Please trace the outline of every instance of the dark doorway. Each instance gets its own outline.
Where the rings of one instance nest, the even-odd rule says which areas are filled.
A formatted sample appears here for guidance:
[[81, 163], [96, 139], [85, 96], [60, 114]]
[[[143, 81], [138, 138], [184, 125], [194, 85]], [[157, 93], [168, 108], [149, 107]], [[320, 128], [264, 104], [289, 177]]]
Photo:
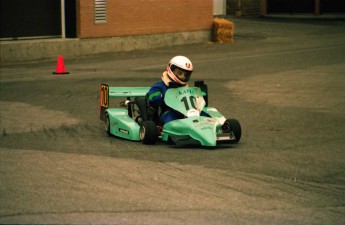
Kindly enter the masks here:
[[268, 14], [273, 13], [286, 13], [290, 14], [299, 13], [314, 13], [315, 7], [315, 0], [267, 0], [267, 12]]
[[77, 34], [76, 33], [76, 0], [65, 0], [65, 27], [66, 37], [69, 38], [75, 38]]
[[345, 15], [345, 1], [343, 0], [342, 1], [338, 0], [321, 0], [320, 5], [320, 12], [323, 13], [344, 13]]
[[55, 37], [61, 37], [61, 0], [2, 0], [0, 2], [0, 38], [4, 39], [9, 38], [9, 39], [30, 38]]

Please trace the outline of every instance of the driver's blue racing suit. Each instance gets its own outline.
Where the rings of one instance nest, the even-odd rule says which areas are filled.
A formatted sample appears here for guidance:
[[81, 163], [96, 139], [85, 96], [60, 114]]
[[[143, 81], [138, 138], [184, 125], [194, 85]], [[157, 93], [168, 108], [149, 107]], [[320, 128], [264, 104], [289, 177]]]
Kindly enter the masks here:
[[149, 104], [152, 107], [156, 110], [160, 110], [160, 118], [161, 122], [163, 125], [173, 120], [178, 119], [178, 117], [177, 113], [167, 106], [166, 105], [163, 100], [164, 96], [166, 92], [169, 88], [163, 81], [160, 81], [152, 85], [148, 93], [147, 93]]

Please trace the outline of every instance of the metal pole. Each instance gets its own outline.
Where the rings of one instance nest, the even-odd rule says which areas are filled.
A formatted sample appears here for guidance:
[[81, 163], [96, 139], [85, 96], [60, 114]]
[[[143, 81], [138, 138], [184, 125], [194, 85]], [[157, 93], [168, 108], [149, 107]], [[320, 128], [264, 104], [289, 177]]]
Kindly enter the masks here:
[[66, 0], [61, 0], [61, 32], [62, 38], [66, 38], [65, 27], [65, 3], [64, 1]]
[[320, 14], [320, 0], [315, 0], [315, 13], [314, 11], [315, 16], [319, 16]]
[[242, 12], [241, 9], [242, 11], [241, 0], [237, 0], [237, 6], [236, 15], [237, 17], [241, 17], [242, 16]]
[[261, 0], [261, 15], [263, 16], [267, 16], [267, 0]]

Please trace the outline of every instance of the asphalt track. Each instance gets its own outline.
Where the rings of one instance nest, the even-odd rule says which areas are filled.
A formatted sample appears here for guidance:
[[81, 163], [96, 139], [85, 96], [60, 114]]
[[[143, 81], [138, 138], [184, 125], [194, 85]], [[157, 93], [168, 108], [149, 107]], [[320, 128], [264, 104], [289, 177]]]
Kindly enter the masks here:
[[[70, 75], [52, 75], [56, 62], [47, 61], [1, 67], [1, 78], [0, 191], [0, 224], [240, 224], [318, 224], [326, 225], [345, 224], [345, 22], [338, 20], [235, 19], [236, 31], [235, 43], [229, 44], [205, 43], [200, 44], [64, 60]], [[204, 79], [209, 87], [209, 102], [228, 118], [236, 118], [241, 122], [243, 133], [241, 143], [231, 146], [227, 145], [211, 149], [195, 147], [178, 147], [161, 143], [151, 146], [107, 136], [98, 118], [99, 86], [102, 82], [114, 86], [149, 86], [158, 79], [170, 57], [180, 54], [188, 56], [194, 64], [193, 80]]]

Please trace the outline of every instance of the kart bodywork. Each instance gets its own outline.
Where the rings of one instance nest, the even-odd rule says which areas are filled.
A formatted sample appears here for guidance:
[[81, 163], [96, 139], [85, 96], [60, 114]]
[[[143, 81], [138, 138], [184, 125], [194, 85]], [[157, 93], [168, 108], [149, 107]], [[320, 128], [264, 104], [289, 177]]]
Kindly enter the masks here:
[[[158, 139], [180, 145], [190, 145], [215, 146], [220, 143], [238, 143], [241, 137], [241, 126], [237, 119], [227, 119], [216, 109], [212, 107], [208, 107], [207, 85], [202, 81], [196, 81], [194, 87], [189, 87], [169, 88], [165, 94], [164, 101], [166, 105], [177, 112], [181, 117], [162, 126], [157, 111], [150, 107], [147, 100], [146, 95], [151, 87], [110, 87], [103, 83], [100, 88], [100, 118], [104, 123], [105, 129], [108, 134], [134, 141], [141, 141], [145, 144], [155, 144]], [[125, 100], [120, 102], [120, 108], [109, 108], [110, 101], [115, 98], [124, 98]]]

